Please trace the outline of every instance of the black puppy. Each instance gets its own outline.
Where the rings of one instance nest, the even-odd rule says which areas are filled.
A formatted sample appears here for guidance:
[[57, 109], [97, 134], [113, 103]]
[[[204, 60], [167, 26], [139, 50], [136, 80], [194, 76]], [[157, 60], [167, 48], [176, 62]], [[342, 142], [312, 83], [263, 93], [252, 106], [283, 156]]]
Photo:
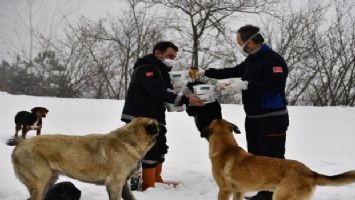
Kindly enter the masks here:
[[23, 111], [18, 112], [15, 117], [15, 122], [16, 126], [15, 128], [16, 132], [15, 133], [15, 137], [18, 137], [18, 133], [22, 128], [22, 137], [25, 138], [28, 131], [31, 130], [37, 130], [37, 135], [41, 135], [42, 122], [42, 118], [46, 117], [47, 112], [48, 114], [48, 109], [43, 107], [35, 107], [31, 109], [31, 112]]
[[[206, 133], [205, 135], [205, 130], [214, 119], [222, 119], [222, 116], [221, 107], [220, 103], [216, 100], [216, 101], [207, 104], [201, 107], [193, 106], [187, 106], [186, 112], [187, 112], [189, 116], [193, 116], [195, 120], [195, 123], [200, 133], [200, 136], [204, 138], [208, 139], [208, 135]], [[193, 86], [202, 84], [206, 84], [203, 82], [188, 82], [187, 87], [191, 92], [195, 92], [193, 90]], [[240, 133], [240, 131], [236, 125], [232, 124], [233, 125], [233, 129], [235, 133]]]
[[79, 200], [81, 196], [81, 191], [76, 188], [73, 183], [69, 182], [61, 182], [54, 185], [54, 186], [50, 188], [45, 197], [44, 200]]

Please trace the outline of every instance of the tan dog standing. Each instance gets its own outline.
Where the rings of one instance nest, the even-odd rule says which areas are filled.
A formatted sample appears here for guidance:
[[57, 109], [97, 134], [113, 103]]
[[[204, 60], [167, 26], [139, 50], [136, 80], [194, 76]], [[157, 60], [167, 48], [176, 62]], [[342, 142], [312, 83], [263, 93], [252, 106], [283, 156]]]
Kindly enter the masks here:
[[31, 200], [42, 200], [48, 190], [55, 182], [60, 174], [85, 182], [93, 183], [106, 186], [110, 200], [121, 200], [121, 193], [123, 198], [131, 200], [135, 199], [126, 183], [127, 180], [138, 166], [139, 161], [143, 158], [148, 150], [154, 145], [158, 131], [158, 125], [157, 121], [149, 118], [136, 118], [130, 123], [107, 134], [94, 134], [83, 136], [49, 135], [43, 135], [25, 140], [20, 138], [15, 138], [17, 145], [12, 154], [12, 160], [15, 173], [22, 183], [26, 185], [31, 195]]
[[311, 170], [306, 166], [298, 161], [273, 158], [253, 155], [243, 150], [236, 142], [232, 132], [232, 125], [228, 122], [222, 119], [218, 119], [213, 121], [204, 133], [209, 142], [209, 154], [212, 164], [213, 176], [219, 187], [218, 200], [227, 200], [233, 193], [233, 200], [242, 200], [245, 192], [268, 190], [274, 192], [273, 200], [310, 200], [316, 186], [338, 186], [348, 184], [355, 182], [355, 170], [332, 176], [328, 176], [320, 174]]

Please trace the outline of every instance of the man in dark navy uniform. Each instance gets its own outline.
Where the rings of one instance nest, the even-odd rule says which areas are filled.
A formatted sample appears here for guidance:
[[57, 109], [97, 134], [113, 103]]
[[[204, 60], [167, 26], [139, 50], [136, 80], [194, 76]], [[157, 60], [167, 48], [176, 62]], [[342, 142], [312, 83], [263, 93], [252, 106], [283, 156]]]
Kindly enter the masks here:
[[152, 54], [147, 55], [137, 60], [134, 66], [134, 71], [132, 75], [123, 110], [121, 120], [128, 123], [134, 118], [140, 116], [154, 118], [159, 122], [159, 134], [156, 143], [146, 155], [142, 161], [142, 165], [143, 171], [142, 175], [143, 181], [142, 189], [144, 190], [149, 187], [154, 187], [156, 182], [164, 182], [161, 177], [162, 165], [164, 161], [164, 157], [168, 150], [168, 147], [166, 143], [165, 112], [167, 108], [169, 109], [187, 104], [197, 106], [204, 106], [203, 102], [194, 95], [189, 96], [179, 95], [175, 93], [169, 76], [172, 66], [166, 61], [175, 59], [179, 48], [172, 43], [167, 41], [163, 41], [156, 44], [153, 50]]
[[[283, 58], [264, 43], [264, 39], [260, 33], [259, 28], [251, 25], [247, 25], [240, 28], [237, 33], [237, 39], [238, 48], [242, 54], [246, 56], [246, 59], [238, 65], [232, 68], [200, 70], [199, 74], [203, 74], [211, 78], [222, 79], [240, 77], [238, 78], [223, 82], [220, 85], [222, 89], [230, 89], [238, 92], [242, 92], [242, 99], [246, 115], [245, 126], [248, 151], [256, 155], [284, 158], [285, 151], [286, 133], [289, 123], [288, 111], [286, 107], [287, 103], [285, 96], [286, 79], [288, 75], [288, 69], [286, 63]], [[254, 200], [272, 200], [272, 192], [259, 192], [256, 196], [248, 198]]]

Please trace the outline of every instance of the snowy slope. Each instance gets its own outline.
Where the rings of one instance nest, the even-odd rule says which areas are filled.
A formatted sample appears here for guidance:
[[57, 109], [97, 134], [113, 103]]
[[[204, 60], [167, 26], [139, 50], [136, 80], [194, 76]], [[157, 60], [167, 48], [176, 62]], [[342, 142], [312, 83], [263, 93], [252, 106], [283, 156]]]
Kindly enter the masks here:
[[[24, 186], [18, 181], [13, 172], [10, 156], [13, 148], [5, 145], [5, 141], [14, 134], [14, 116], [18, 111], [27, 110], [35, 106], [43, 106], [49, 109], [48, 117], [43, 120], [42, 134], [52, 134], [56, 133], [84, 135], [90, 133], [106, 133], [122, 125], [120, 117], [123, 101], [109, 100], [69, 99], [15, 95], [0, 92], [0, 125], [1, 129], [0, 136], [0, 150], [2, 160], [0, 166], [0, 200], [13, 200], [26, 199], [29, 195]], [[289, 107], [291, 124], [289, 129], [286, 148], [287, 158], [302, 161], [312, 169], [325, 174], [336, 174], [348, 170], [355, 169], [355, 130], [355, 108], [343, 107]], [[208, 157], [208, 146], [206, 141], [200, 138], [192, 118], [183, 113], [167, 113], [169, 151], [167, 155], [163, 174], [166, 179], [177, 181], [181, 183], [179, 187], [175, 189], [161, 185], [143, 192], [133, 192], [138, 200], [198, 200], [215, 200], [217, 193], [217, 187], [211, 175], [211, 166]], [[355, 200], [355, 184], [342, 187], [317, 187], [313, 200]], [[73, 181], [82, 192], [82, 200], [100, 200], [108, 198], [104, 187], [80, 182], [63, 177], [58, 181], [67, 180]], [[243, 133], [244, 112], [241, 105], [222, 105], [224, 118], [239, 125]], [[245, 134], [236, 137], [239, 144], [245, 148]], [[35, 136], [35, 131], [28, 132], [28, 137]]]

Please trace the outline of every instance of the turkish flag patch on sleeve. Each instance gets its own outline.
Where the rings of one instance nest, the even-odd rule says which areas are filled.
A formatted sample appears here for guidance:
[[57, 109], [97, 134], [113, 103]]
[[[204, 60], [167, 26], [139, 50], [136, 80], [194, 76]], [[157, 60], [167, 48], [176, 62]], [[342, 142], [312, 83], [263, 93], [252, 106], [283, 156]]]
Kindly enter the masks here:
[[283, 70], [281, 66], [274, 66], [273, 69], [273, 73], [283, 73]]
[[148, 77], [153, 77], [154, 76], [154, 72], [153, 71], [149, 71], [145, 73], [145, 76]]

